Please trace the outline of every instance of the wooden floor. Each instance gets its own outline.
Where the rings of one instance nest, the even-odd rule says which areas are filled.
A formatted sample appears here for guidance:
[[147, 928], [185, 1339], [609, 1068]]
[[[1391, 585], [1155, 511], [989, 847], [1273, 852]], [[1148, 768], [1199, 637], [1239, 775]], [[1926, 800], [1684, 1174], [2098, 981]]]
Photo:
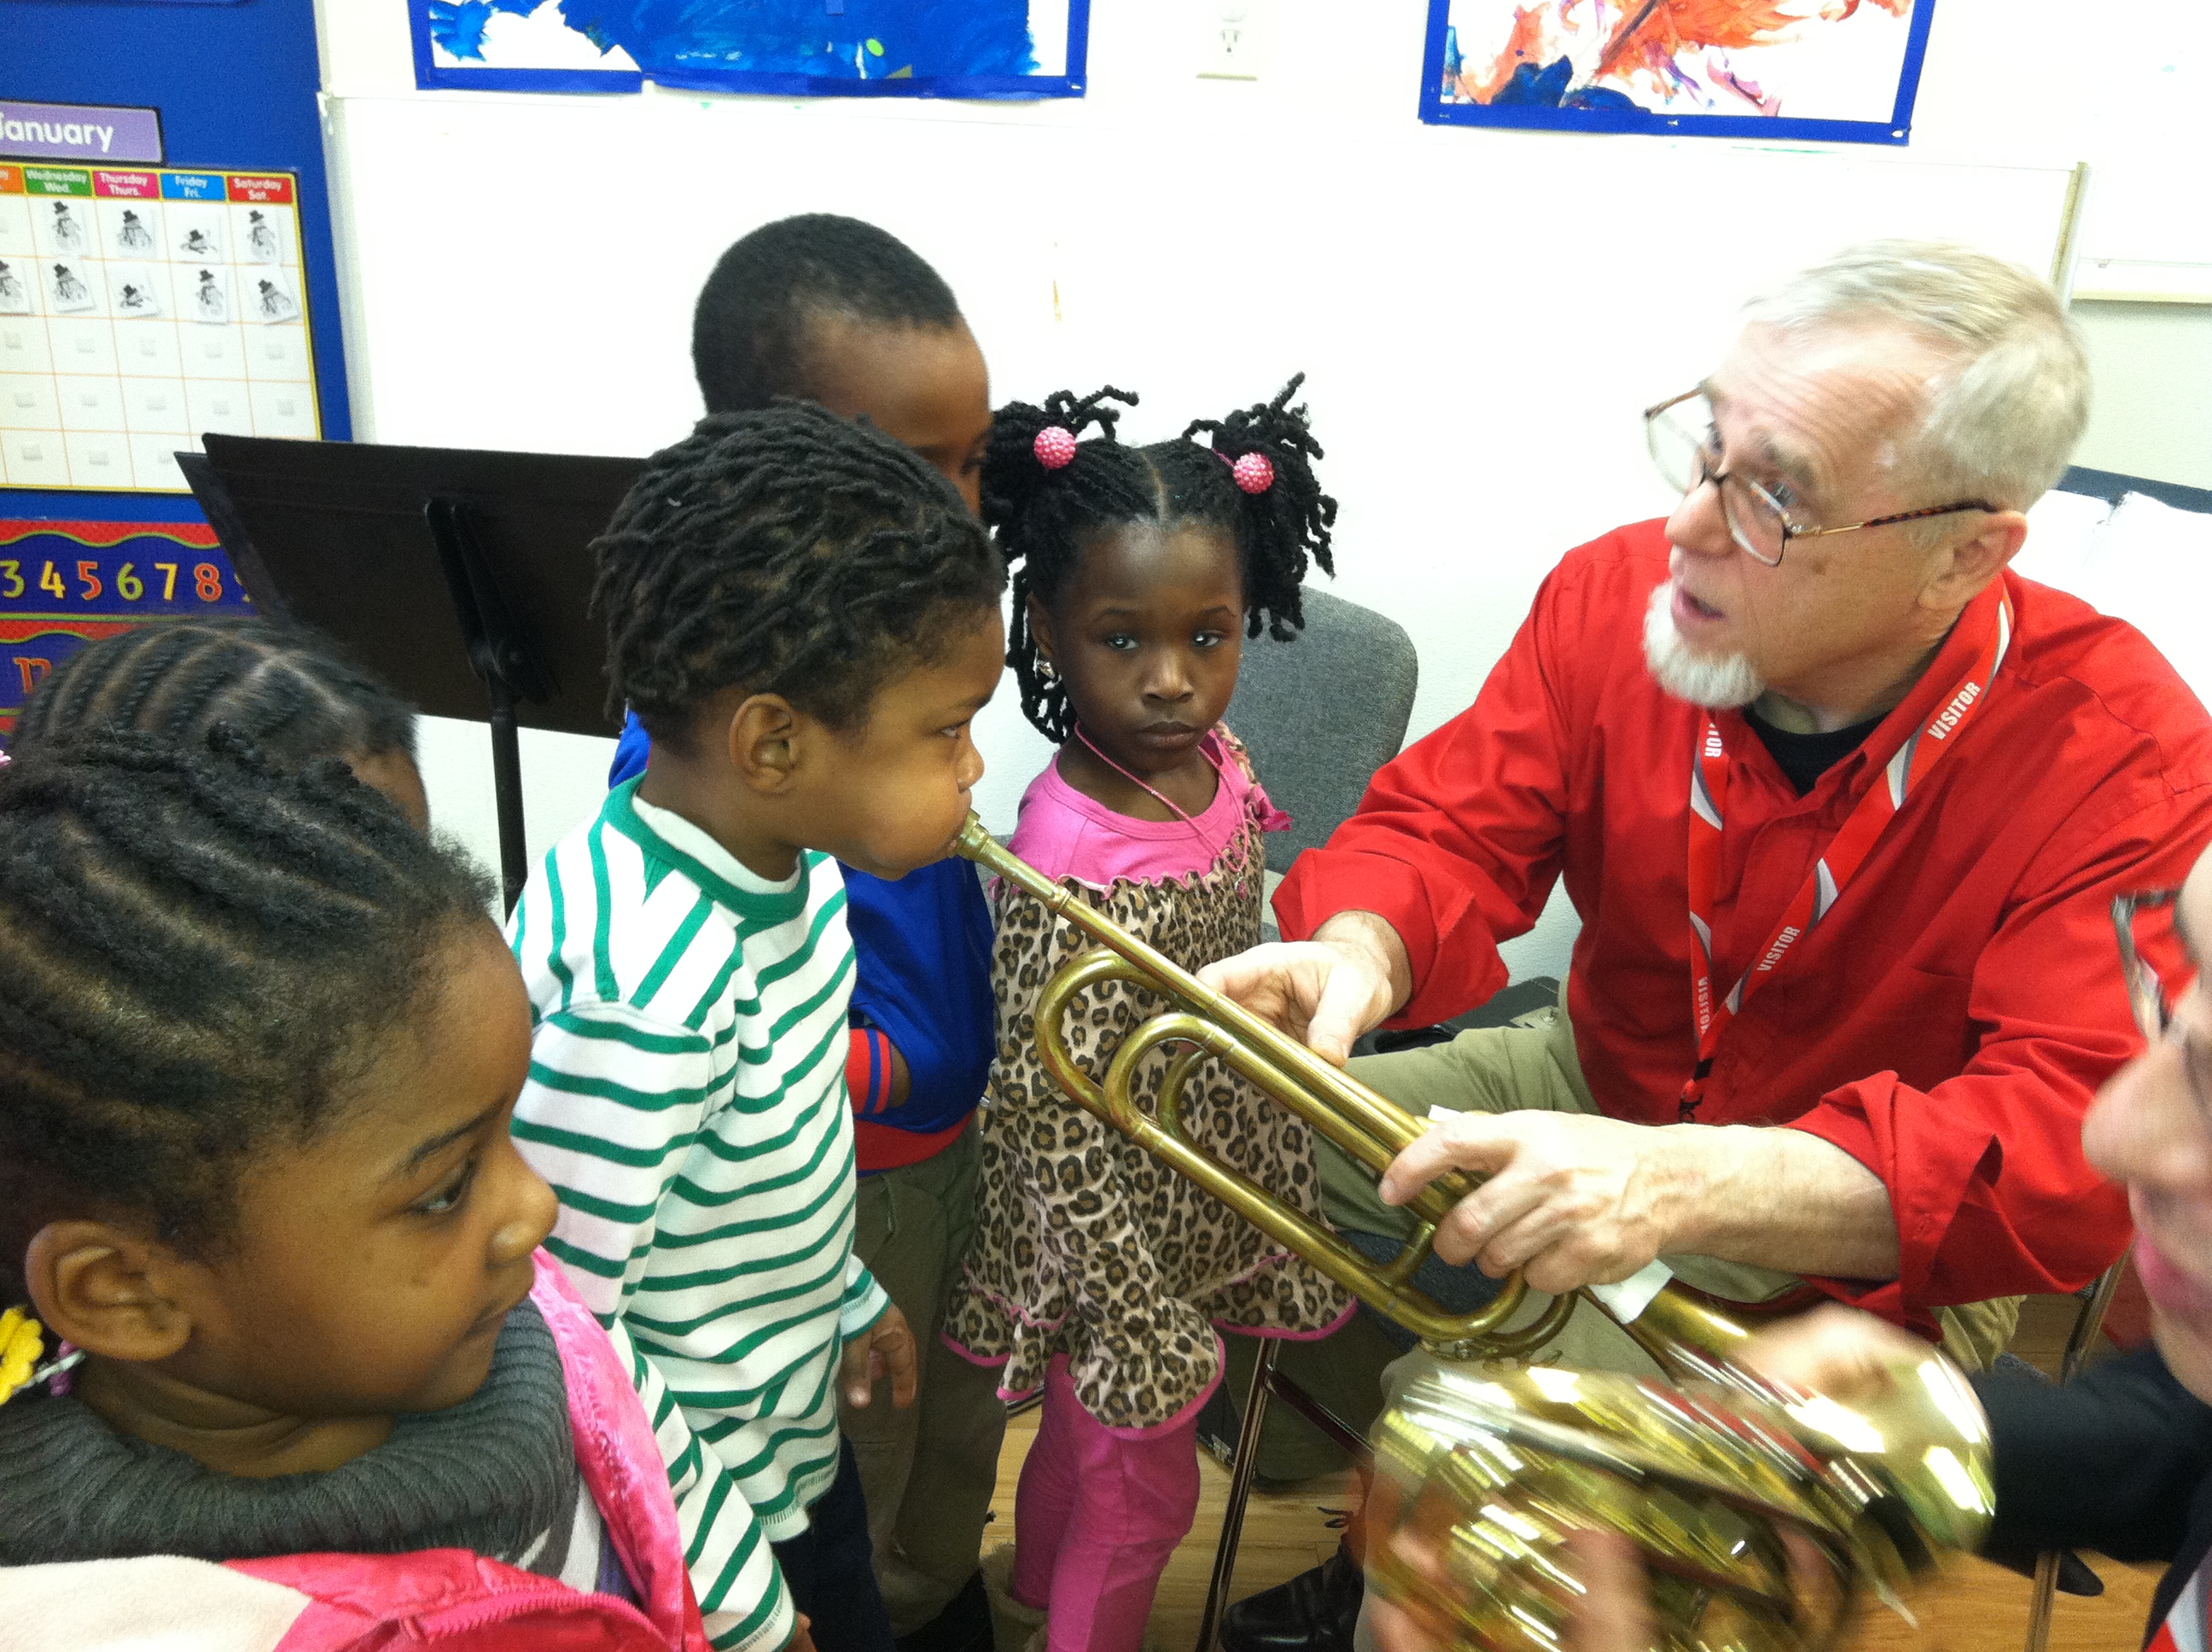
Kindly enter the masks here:
[[[1847, 1644], [1855, 1652], [2017, 1652], [2024, 1644], [2030, 1585], [2027, 1579], [1980, 1560], [1960, 1559], [1909, 1602], [1918, 1619], [1917, 1626], [1877, 1607]], [[1338, 1544], [1327, 1509], [1339, 1509], [1356, 1496], [1348, 1473], [1275, 1495], [1255, 1494], [1249, 1509], [1232, 1600], [1272, 1586], [1326, 1559]], [[2128, 1567], [2094, 1556], [2089, 1561], [2106, 1586], [2100, 1599], [2057, 1598], [2051, 1643], [2053, 1652], [2129, 1652], [2139, 1646], [2159, 1567]], [[1177, 1552], [1160, 1587], [1152, 1622], [1153, 1636], [1165, 1652], [1191, 1652], [1210, 1576], [1228, 1482], [1227, 1473], [1209, 1457], [1201, 1457], [1202, 1500], [1191, 1536]], [[1014, 1489], [1039, 1415], [1033, 1409], [1010, 1424], [986, 1547], [1013, 1540]], [[2014, 1351], [2044, 1369], [2054, 1370], [2073, 1309], [2069, 1299], [2031, 1302]]]

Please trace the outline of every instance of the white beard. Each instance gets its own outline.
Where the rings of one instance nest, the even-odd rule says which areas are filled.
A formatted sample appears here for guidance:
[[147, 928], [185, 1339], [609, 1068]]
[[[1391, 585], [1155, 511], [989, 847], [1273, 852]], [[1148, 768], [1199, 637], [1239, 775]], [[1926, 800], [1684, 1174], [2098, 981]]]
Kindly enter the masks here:
[[1736, 653], [1708, 659], [1694, 653], [1674, 622], [1671, 610], [1677, 584], [1670, 580], [1654, 590], [1648, 608], [1644, 629], [1644, 653], [1652, 675], [1665, 692], [1700, 707], [1714, 709], [1741, 708], [1759, 697], [1766, 689], [1745, 655]]

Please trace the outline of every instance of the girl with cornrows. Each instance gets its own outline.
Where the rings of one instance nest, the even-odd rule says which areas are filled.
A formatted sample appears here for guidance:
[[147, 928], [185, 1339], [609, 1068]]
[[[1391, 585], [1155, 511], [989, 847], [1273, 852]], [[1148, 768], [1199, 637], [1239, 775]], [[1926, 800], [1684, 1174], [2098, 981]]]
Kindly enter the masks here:
[[387, 688], [347, 661], [332, 641], [301, 625], [239, 616], [150, 624], [92, 642], [58, 666], [33, 691], [17, 721], [12, 750], [18, 757], [50, 744], [123, 729], [151, 735], [173, 746], [198, 748], [217, 725], [226, 726], [269, 761], [292, 769], [319, 757], [338, 757], [363, 781], [386, 794], [418, 831], [428, 829], [428, 800], [416, 756], [415, 711]]
[[333, 759], [278, 763], [223, 726], [195, 748], [137, 731], [25, 744], [0, 785], [0, 1645], [83, 1649], [177, 1641], [234, 1652], [434, 1643], [444, 1652], [528, 1652], [555, 1644], [628, 1652], [709, 1652], [677, 1509], [701, 1467], [620, 1322], [603, 1329], [544, 1251], [557, 1200], [512, 1145], [508, 1121], [531, 1065], [529, 1005], [476, 870]]
[[[1260, 935], [1263, 831], [1284, 826], [1221, 718], [1235, 689], [1244, 635], [1289, 638], [1302, 623], [1300, 583], [1310, 559], [1328, 570], [1334, 502], [1319, 490], [1304, 410], [1288, 406], [1302, 377], [1270, 403], [1188, 427], [1180, 439], [1138, 448], [1115, 440], [1118, 390], [1000, 410], [983, 472], [983, 510], [1014, 573], [1012, 653], [1025, 715], [1061, 750], [1024, 794], [1012, 851], [1188, 969], [1252, 945]], [[1197, 1509], [1196, 1415], [1221, 1378], [1220, 1325], [1269, 1335], [1320, 1336], [1342, 1322], [1349, 1305], [1334, 1285], [1065, 1098], [1044, 1072], [1035, 1047], [1034, 1005], [1042, 984], [1088, 942], [1017, 890], [997, 890], [998, 1051], [983, 1117], [977, 1232], [945, 1337], [977, 1363], [1001, 1364], [1008, 1397], [1044, 1392], [1042, 1421], [1018, 1484], [1016, 1552], [986, 1561], [995, 1606], [1031, 1628], [1036, 1652], [1138, 1652], [1159, 1576]], [[1283, 1202], [1318, 1218], [1319, 1191], [1308, 1127], [1210, 1060], [1185, 1092], [1185, 1118], [1216, 1156]], [[1146, 1007], [1113, 985], [1079, 995], [1068, 1021], [1078, 1060], [1099, 1072]], [[1143, 1072], [1145, 1099], [1157, 1102], [1162, 1062]]]

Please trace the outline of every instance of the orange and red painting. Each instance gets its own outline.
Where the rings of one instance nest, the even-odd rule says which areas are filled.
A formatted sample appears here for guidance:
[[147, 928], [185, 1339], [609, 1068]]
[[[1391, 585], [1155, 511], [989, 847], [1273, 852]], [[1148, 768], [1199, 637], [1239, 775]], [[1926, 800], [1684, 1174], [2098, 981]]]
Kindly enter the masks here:
[[1424, 118], [1441, 121], [1749, 135], [1767, 132], [1894, 143], [1905, 139], [1933, 0], [1432, 0]]

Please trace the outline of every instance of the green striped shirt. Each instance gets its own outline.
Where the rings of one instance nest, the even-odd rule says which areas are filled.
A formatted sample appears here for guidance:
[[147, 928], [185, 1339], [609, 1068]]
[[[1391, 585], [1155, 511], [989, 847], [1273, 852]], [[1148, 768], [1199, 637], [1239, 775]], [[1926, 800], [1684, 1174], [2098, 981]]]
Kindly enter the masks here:
[[[854, 960], [836, 862], [810, 852], [789, 880], [763, 880], [689, 820], [635, 799], [634, 782], [612, 791], [599, 815], [552, 849], [515, 910], [509, 937], [533, 1000], [532, 1069], [514, 1115], [518, 1144], [560, 1196], [560, 1217], [548, 1245], [603, 1323], [621, 1321], [654, 1381], [640, 1384], [670, 1463], [696, 1593], [724, 1652], [766, 1652], [789, 1640], [796, 1618], [768, 1544], [797, 1536], [838, 1466], [836, 1374], [842, 1342], [878, 1318], [889, 1300], [854, 1254], [854, 1159], [844, 1069]], [[670, 1432], [689, 1427], [689, 1451]]]

